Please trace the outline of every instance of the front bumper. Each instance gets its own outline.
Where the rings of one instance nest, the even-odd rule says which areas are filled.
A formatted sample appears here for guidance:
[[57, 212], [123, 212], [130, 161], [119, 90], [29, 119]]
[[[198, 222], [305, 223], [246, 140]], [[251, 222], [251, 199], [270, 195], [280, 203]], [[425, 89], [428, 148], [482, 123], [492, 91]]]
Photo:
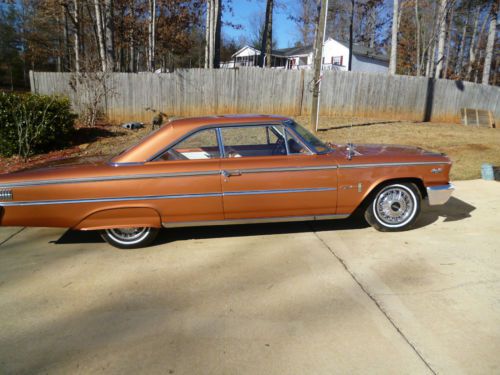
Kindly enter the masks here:
[[431, 186], [427, 188], [427, 192], [429, 205], [441, 205], [446, 203], [455, 189], [455, 186], [452, 184], [446, 184], [448, 185]]

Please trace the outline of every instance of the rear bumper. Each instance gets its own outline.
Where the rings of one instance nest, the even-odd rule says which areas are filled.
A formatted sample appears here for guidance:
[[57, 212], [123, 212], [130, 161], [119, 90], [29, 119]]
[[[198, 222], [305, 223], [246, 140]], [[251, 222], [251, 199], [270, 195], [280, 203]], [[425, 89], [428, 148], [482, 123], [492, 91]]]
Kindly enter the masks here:
[[441, 205], [446, 203], [449, 199], [456, 187], [452, 184], [446, 184], [448, 185], [431, 186], [427, 188], [427, 192], [429, 205]]

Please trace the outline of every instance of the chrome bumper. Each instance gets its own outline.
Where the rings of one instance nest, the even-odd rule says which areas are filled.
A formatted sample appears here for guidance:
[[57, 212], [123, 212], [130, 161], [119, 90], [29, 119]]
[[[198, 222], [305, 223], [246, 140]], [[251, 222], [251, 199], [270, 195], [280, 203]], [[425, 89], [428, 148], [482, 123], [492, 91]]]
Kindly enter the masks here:
[[441, 205], [446, 203], [455, 189], [455, 186], [452, 184], [446, 184], [448, 185], [431, 186], [427, 188], [427, 192], [429, 205]]

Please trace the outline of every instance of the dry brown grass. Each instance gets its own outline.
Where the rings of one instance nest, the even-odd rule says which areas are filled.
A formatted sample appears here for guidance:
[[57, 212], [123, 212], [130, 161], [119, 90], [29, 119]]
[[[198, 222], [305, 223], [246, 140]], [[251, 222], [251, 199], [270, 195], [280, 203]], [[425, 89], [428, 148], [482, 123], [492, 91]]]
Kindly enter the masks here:
[[[464, 180], [480, 178], [481, 163], [490, 163], [500, 167], [500, 129], [469, 127], [463, 125], [453, 124], [401, 122], [393, 123], [379, 123], [375, 121], [355, 119], [320, 118], [320, 129], [332, 129], [319, 131], [318, 135], [322, 140], [334, 143], [345, 143], [349, 141], [355, 143], [379, 143], [418, 146], [428, 150], [446, 153], [453, 160], [453, 167], [451, 173], [452, 180]], [[295, 118], [297, 122], [307, 125], [310, 118], [304, 116]], [[352, 129], [350, 126], [352, 120]]]

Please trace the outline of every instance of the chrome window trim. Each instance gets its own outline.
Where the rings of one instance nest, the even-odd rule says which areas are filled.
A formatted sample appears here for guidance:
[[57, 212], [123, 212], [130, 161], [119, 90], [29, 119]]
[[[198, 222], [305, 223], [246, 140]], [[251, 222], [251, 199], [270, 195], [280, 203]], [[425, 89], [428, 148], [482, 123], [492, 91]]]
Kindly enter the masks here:
[[350, 169], [363, 168], [380, 167], [384, 167], [407, 166], [416, 166], [435, 165], [439, 165], [450, 164], [450, 162], [439, 162], [397, 162], [377, 163], [355, 164], [339, 164], [339, 169]]
[[217, 139], [219, 147], [220, 158], [222, 159], [225, 158], [225, 151], [224, 146], [223, 139], [220, 127], [217, 127], [216, 130]]
[[297, 216], [274, 217], [266, 218], [233, 219], [205, 221], [177, 222], [162, 222], [163, 227], [168, 228], [190, 227], [203, 226], [237, 225], [244, 224], [276, 223], [283, 222], [315, 221], [323, 220], [344, 219], [349, 217], [349, 214], [327, 214], [323, 215]]
[[291, 127], [291, 124], [295, 124], [300, 126], [308, 130], [306, 127], [302, 126], [293, 120], [292, 119], [288, 119], [283, 121], [283, 124], [297, 136], [310, 150], [313, 154], [322, 155], [327, 154], [333, 151], [334, 151], [334, 149], [327, 145], [326, 145], [329, 149], [329, 150], [322, 152], [320, 152], [311, 144]]
[[[208, 130], [214, 130], [216, 134], [216, 138], [218, 145], [220, 156], [212, 158], [207, 158], [210, 160], [214, 160], [221, 159], [222, 155], [220, 151], [219, 139], [217, 133], [217, 128], [210, 126], [203, 126], [205, 127], [198, 128], [188, 133], [175, 142], [172, 143], [162, 151], [146, 161], [147, 162], [167, 162], [172, 161], [169, 160], [158, 159], [172, 148], [183, 142], [192, 136], [203, 131]], [[203, 159], [187, 159], [187, 161], [194, 160], [205, 160]], [[173, 160], [174, 161], [184, 161], [182, 160]]]
[[256, 122], [252, 122], [240, 124], [235, 124], [231, 123], [203, 125], [197, 128], [190, 131], [184, 135], [170, 143], [147, 160], [146, 162], [152, 162], [165, 152], [176, 144], [184, 140], [188, 137], [197, 132], [208, 129], [214, 129], [226, 127], [244, 126], [269, 125], [283, 125], [283, 121], [274, 121], [270, 121]]
[[232, 196], [251, 195], [280, 194], [297, 193], [314, 192], [335, 191], [337, 188], [303, 188], [301, 189], [287, 189], [265, 190], [241, 191], [226, 192], [222, 193], [217, 192], [207, 193], [180, 194], [126, 197], [91, 198], [81, 199], [52, 200], [30, 201], [22, 201], [0, 202], [0, 206], [8, 207], [9, 206], [29, 206], [48, 205], [69, 204], [92, 203], [103, 203], [110, 202], [133, 201], [155, 200], [172, 199], [182, 199], [214, 197]]
[[[307, 153], [296, 153], [290, 154], [289, 150], [287, 155], [314, 155], [315, 153], [313, 152], [308, 144], [304, 142], [303, 138], [298, 135], [294, 130], [287, 125], [285, 125], [285, 135], [286, 135], [289, 134], [293, 138], [307, 150]], [[287, 144], [287, 149], [288, 147], [288, 141], [286, 141]], [[286, 140], [286, 136], [285, 136], [285, 140]]]

